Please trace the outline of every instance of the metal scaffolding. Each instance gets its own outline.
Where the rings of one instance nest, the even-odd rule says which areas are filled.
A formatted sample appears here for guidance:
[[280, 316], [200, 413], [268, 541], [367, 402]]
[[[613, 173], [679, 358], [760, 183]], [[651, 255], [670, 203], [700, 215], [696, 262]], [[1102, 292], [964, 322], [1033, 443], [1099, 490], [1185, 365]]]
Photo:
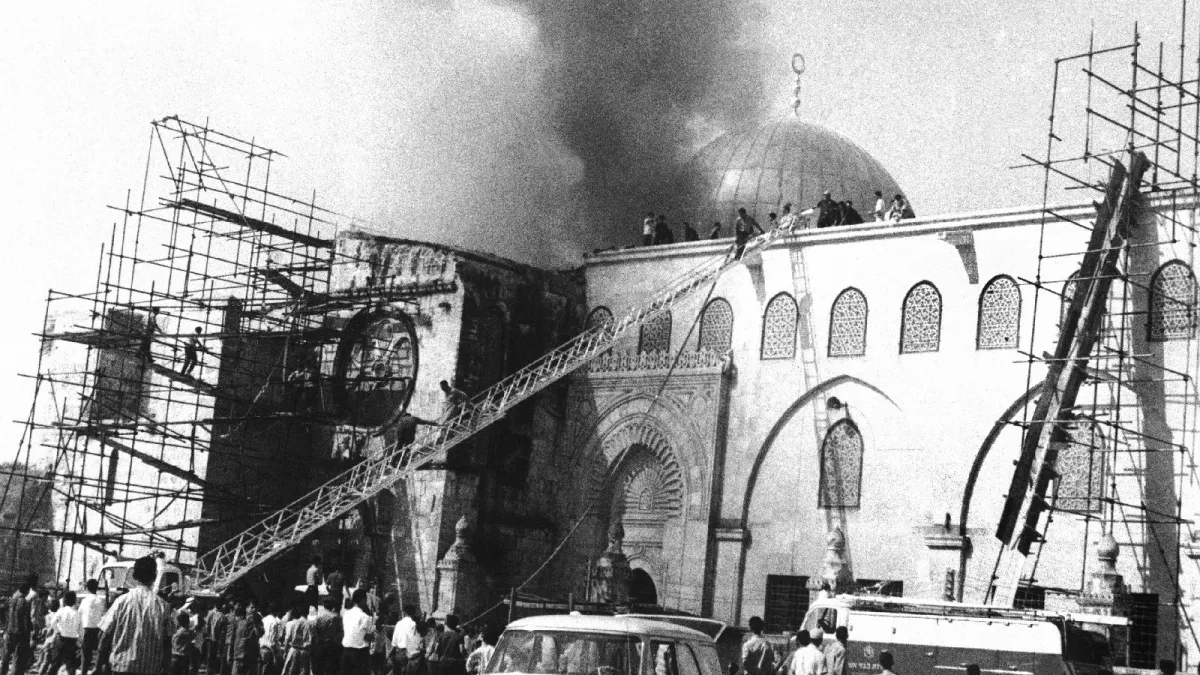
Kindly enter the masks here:
[[49, 292], [32, 404], [19, 454], [0, 499], [18, 499], [22, 482], [33, 481], [54, 493], [53, 527], [34, 527], [32, 512], [2, 526], [15, 532], [10, 551], [0, 551], [0, 568], [9, 555], [15, 564], [22, 537], [53, 537], [57, 542], [58, 578], [76, 580], [93, 573], [102, 556], [131, 557], [163, 550], [185, 565], [196, 560], [199, 527], [221, 522], [213, 513], [236, 509], [245, 518], [265, 515], [280, 506], [260, 491], [213, 478], [207, 469], [211, 457], [237, 468], [275, 460], [280, 470], [305, 471], [305, 459], [273, 460], [258, 447], [267, 440], [284, 445], [313, 426], [355, 425], [353, 417], [330, 400], [330, 368], [341, 332], [329, 312], [365, 308], [376, 302], [410, 296], [422, 289], [329, 292], [334, 266], [359, 263], [352, 252], [335, 252], [334, 234], [351, 220], [316, 205], [315, 195], [300, 200], [273, 190], [272, 169], [283, 154], [203, 125], [169, 117], [152, 123], [140, 195], [128, 194], [107, 243], [102, 246], [94, 291], [84, 293]]
[[[1101, 534], [1111, 535], [1136, 562], [1139, 592], [1132, 595], [1129, 665], [1153, 669], [1156, 650], [1181, 656], [1186, 644], [1199, 648], [1198, 631], [1180, 586], [1181, 548], [1195, 530], [1184, 514], [1185, 498], [1200, 486], [1193, 453], [1197, 396], [1195, 247], [1200, 240], [1195, 211], [1200, 202], [1200, 49], [1188, 40], [1187, 0], [1182, 5], [1177, 64], [1163, 43], [1148, 48], [1136, 25], [1129, 43], [1110, 47], [1096, 46], [1093, 34], [1086, 51], [1056, 59], [1044, 157], [1025, 155], [1026, 165], [1043, 170], [1042, 213], [1036, 278], [1020, 280], [1034, 291], [1029, 345], [1054, 322], [1038, 321], [1039, 311], [1057, 314], [1055, 353], [1028, 352], [1027, 390], [1042, 386], [1036, 407], [1026, 406], [1024, 419], [1011, 421], [1022, 432], [1024, 449], [1008, 500], [1027, 504], [1019, 520], [1014, 509], [997, 533], [1002, 542], [989, 593], [1006, 583], [1034, 586], [1045, 540], [1053, 541], [1056, 516], [1085, 519], [1085, 542]], [[1107, 179], [1139, 172], [1143, 156], [1145, 175], [1131, 187], [1141, 191], [1120, 213]], [[1077, 225], [1081, 241], [1109, 216], [1124, 220], [1082, 246], [1065, 248], [1051, 232]], [[1079, 191], [1096, 197], [1096, 223], [1054, 202]], [[1074, 477], [1085, 493], [1063, 498], [1067, 475], [1082, 466], [1086, 477]], [[1076, 380], [1068, 393], [1051, 380], [1064, 370]], [[1094, 342], [1082, 355], [1070, 348], [1081, 340]], [[1016, 552], [1021, 538], [1029, 559]], [[1098, 293], [1097, 313], [1088, 311]]]

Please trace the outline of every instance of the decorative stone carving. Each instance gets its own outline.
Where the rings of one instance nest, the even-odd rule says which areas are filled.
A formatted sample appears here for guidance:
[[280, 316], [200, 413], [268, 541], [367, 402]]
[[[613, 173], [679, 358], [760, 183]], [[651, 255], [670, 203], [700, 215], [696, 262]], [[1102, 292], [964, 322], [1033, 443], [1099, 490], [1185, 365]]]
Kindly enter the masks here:
[[596, 562], [589, 595], [590, 601], [614, 604], [627, 604], [629, 596], [631, 568], [627, 557], [622, 549], [624, 530], [619, 517], [613, 519], [609, 532], [609, 546]]
[[456, 540], [437, 565], [438, 575], [437, 603], [434, 613], [435, 618], [444, 618], [448, 614], [473, 616], [483, 609], [481, 584], [483, 572], [472, 551], [467, 540], [469, 525], [467, 518], [463, 515], [455, 525]]
[[1083, 594], [1079, 599], [1079, 603], [1084, 612], [1096, 614], [1118, 616], [1125, 616], [1127, 612], [1126, 599], [1128, 591], [1122, 576], [1116, 569], [1116, 562], [1121, 548], [1111, 533], [1106, 532], [1101, 538], [1094, 550], [1095, 554], [1096, 570], [1089, 575]]
[[813, 599], [835, 596], [839, 594], [852, 593], [856, 591], [854, 579], [849, 562], [845, 557], [846, 545], [846, 539], [841, 525], [836, 523], [827, 536], [826, 541], [826, 552], [823, 563], [823, 569], [820, 577], [809, 582], [810, 591], [813, 591]]
[[725, 353], [705, 348], [699, 350], [682, 352], [676, 362], [676, 353], [659, 351], [641, 353], [610, 351], [593, 361], [582, 370], [591, 373], [617, 373], [668, 370], [674, 365], [676, 370], [684, 369], [688, 370], [710, 368], [715, 369], [724, 367], [723, 357]]

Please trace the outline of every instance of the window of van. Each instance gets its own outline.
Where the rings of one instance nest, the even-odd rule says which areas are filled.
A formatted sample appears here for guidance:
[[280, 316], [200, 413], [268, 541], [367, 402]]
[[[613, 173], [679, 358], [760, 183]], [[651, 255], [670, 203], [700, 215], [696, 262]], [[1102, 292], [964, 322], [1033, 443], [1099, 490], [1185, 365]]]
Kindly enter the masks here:
[[679, 664], [679, 655], [674, 642], [652, 641], [650, 652], [652, 660], [651, 665], [653, 669], [652, 675], [681, 675]]
[[815, 629], [819, 627], [826, 633], [833, 633], [838, 625], [838, 611], [836, 608], [826, 607], [811, 610], [806, 617], [803, 628], [811, 632]]
[[639, 675], [641, 642], [632, 636], [550, 631], [506, 631], [502, 636], [487, 667], [486, 673], [512, 673], [568, 675]]
[[1111, 654], [1107, 638], [1100, 633], [1084, 630], [1075, 625], [1066, 624], [1064, 660], [1077, 663], [1101, 665]]
[[694, 655], [697, 659], [700, 669], [702, 675], [723, 675], [718, 653], [717, 647], [711, 644], [693, 643], [691, 647]]

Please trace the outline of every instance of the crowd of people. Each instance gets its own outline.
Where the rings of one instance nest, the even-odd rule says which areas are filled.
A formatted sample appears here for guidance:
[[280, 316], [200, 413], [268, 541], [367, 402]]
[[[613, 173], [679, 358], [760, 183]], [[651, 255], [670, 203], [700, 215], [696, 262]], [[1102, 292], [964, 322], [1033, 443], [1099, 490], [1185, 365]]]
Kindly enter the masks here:
[[[780, 213], [770, 212], [767, 217], [766, 229], [782, 228], [786, 232], [861, 224], [865, 222], [861, 213], [855, 208], [852, 200], [837, 201], [833, 199], [831, 191], [826, 191], [815, 207], [796, 213], [791, 203], [784, 204]], [[915, 218], [915, 213], [906, 198], [901, 194], [897, 194], [888, 202], [881, 191], [874, 192], [876, 199], [873, 214], [875, 221], [897, 223], [903, 220]], [[667, 221], [666, 215], [648, 212], [643, 220], [643, 246], [671, 244], [676, 242], [675, 232]], [[765, 230], [745, 208], [740, 208], [734, 224], [734, 236], [738, 239], [748, 238], [755, 232], [761, 233]], [[681, 223], [683, 242], [699, 241], [702, 235], [688, 220]], [[716, 220], [710, 228], [706, 238], [712, 240], [723, 238], [723, 224]]]
[[[745, 675], [848, 675], [847, 651], [848, 632], [846, 627], [840, 626], [827, 638], [825, 628], [819, 627], [811, 631], [801, 629], [790, 635], [787, 646], [781, 653], [763, 638], [764, 621], [756, 616], [748, 620], [751, 633], [742, 645], [741, 670]], [[879, 663], [883, 675], [892, 675], [894, 660], [890, 652], [884, 651], [879, 654]]]
[[261, 603], [251, 596], [224, 596], [208, 604], [196, 600], [174, 607], [166, 594], [153, 591], [159, 565], [153, 557], [142, 558], [133, 563], [130, 589], [109, 602], [96, 580], [88, 580], [85, 593], [70, 591], [53, 595], [32, 576], [24, 581], [7, 601], [3, 654], [0, 675], [58, 675], [63, 668], [72, 675], [213, 675], [479, 675], [488, 664], [500, 630], [489, 626], [468, 631], [452, 613], [441, 621], [421, 616], [414, 605], [401, 605], [396, 594], [380, 599], [375, 583], [351, 589], [336, 569], [323, 580], [317, 558], [308, 572], [309, 589], [293, 602]]

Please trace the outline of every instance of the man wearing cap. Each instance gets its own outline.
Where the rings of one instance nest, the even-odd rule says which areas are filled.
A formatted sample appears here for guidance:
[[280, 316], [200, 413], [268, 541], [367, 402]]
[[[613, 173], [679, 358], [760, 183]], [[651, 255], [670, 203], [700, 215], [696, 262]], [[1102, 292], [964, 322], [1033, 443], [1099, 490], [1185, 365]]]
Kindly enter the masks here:
[[848, 637], [848, 629], [844, 626], [837, 626], [835, 633], [836, 639], [823, 640], [822, 650], [825, 657], [827, 675], [848, 675], [845, 644]]
[[820, 628], [816, 628], [806, 637], [803, 630], [797, 638], [801, 646], [793, 658], [792, 675], [828, 675], [825, 658], [820, 648], [820, 643], [823, 638], [823, 632]]
[[817, 220], [817, 228], [824, 228], [836, 225], [840, 217], [840, 208], [837, 202], [833, 200], [831, 191], [825, 191], [822, 198], [815, 207], [819, 212]]

